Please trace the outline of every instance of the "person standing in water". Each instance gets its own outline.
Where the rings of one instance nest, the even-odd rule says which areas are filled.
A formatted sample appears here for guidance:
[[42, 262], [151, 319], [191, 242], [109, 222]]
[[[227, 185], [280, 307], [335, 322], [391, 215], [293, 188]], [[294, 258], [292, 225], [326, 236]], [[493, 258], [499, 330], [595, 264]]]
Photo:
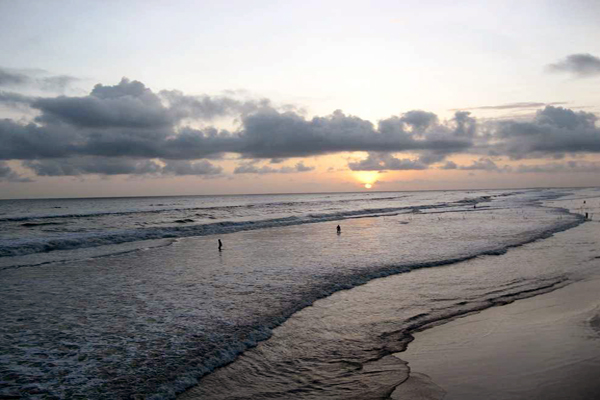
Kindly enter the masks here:
[[222, 240], [218, 239], [218, 250], [221, 251], [222, 251], [222, 246], [223, 246], [221, 241]]
[[341, 228], [339, 224], [337, 227], [337, 234], [341, 234]]

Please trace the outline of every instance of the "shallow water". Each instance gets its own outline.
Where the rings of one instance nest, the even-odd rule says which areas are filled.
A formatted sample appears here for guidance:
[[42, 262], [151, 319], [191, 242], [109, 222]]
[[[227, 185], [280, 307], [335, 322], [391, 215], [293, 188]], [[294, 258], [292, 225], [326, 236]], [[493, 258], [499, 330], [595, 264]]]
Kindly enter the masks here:
[[[529, 191], [450, 192], [314, 195], [295, 195], [288, 198], [263, 196], [255, 204], [245, 198], [209, 201], [244, 210], [243, 215], [230, 214], [207, 223], [220, 235], [216, 236], [199, 221], [189, 230], [175, 229], [173, 219], [191, 211], [155, 212], [147, 223], [157, 225], [156, 213], [168, 226], [134, 229], [125, 220], [120, 227], [122, 198], [110, 205], [110, 219], [99, 225], [88, 221], [85, 229], [103, 238], [118, 239], [105, 246], [70, 227], [64, 232], [29, 231], [29, 227], [15, 228], [17, 216], [51, 221], [48, 205], [41, 211], [5, 211], [6, 236], [0, 243], [14, 255], [2, 258], [0, 299], [3, 309], [0, 367], [2, 395], [26, 394], [31, 397], [127, 398], [136, 394], [153, 398], [169, 398], [196, 383], [198, 378], [235, 359], [237, 355], [272, 335], [272, 330], [297, 311], [330, 294], [345, 300], [345, 317], [337, 319], [338, 311], [328, 312], [296, 329], [328, 342], [325, 353], [312, 356], [304, 364], [296, 360], [310, 347], [322, 348], [322, 343], [288, 337], [282, 350], [290, 355], [288, 364], [273, 364], [259, 360], [286, 387], [295, 379], [300, 393], [318, 397], [326, 392], [339, 397], [332, 388], [341, 388], [346, 395], [365, 383], [360, 380], [350, 384], [346, 379], [360, 369], [390, 380], [389, 370], [402, 371], [403, 366], [390, 359], [378, 360], [394, 348], [406, 327], [429, 319], [436, 320], [463, 308], [552, 288], [571, 279], [570, 272], [560, 268], [540, 268], [480, 267], [474, 272], [452, 263], [487, 254], [502, 254], [512, 246], [518, 246], [577, 225], [583, 220], [561, 208], [542, 208], [538, 201], [568, 194], [574, 191], [537, 190]], [[371, 300], [345, 298], [348, 289], [376, 278], [410, 271], [393, 277], [401, 289], [377, 289]], [[68, 218], [66, 226], [78, 226], [87, 218], [106, 218], [97, 205]], [[65, 250], [31, 245], [35, 242], [67, 243], [75, 235], [80, 246]], [[136, 240], [147, 237], [147, 229], [169, 235], [150, 241]], [[390, 293], [402, 297], [391, 302], [392, 311], [380, 309]], [[120, 228], [130, 231], [127, 242], [119, 242]], [[140, 211], [159, 200], [141, 199]], [[250, 373], [240, 373], [244, 382], [258, 379]], [[225, 250], [217, 252], [215, 239], [222, 238]], [[387, 278], [357, 288], [367, 290]], [[539, 252], [526, 252], [534, 260], [540, 260]], [[134, 219], [143, 221], [145, 214], [136, 211]], [[388, 382], [380, 387], [385, 392], [395, 384]], [[337, 224], [342, 225], [342, 235], [334, 234]], [[380, 339], [382, 326], [389, 337]], [[197, 198], [189, 208], [198, 209]], [[14, 233], [26, 229], [22, 238]], [[166, 198], [175, 204], [181, 198]]]
[[[421, 269], [372, 281], [365, 285], [336, 293], [297, 313], [274, 331], [271, 338], [245, 353], [233, 363], [202, 379], [197, 387], [182, 395], [180, 399], [307, 399], [330, 398], [385, 399], [409, 377], [409, 370], [401, 359], [404, 353], [398, 353], [395, 359], [389, 355], [404, 350], [413, 338], [412, 333], [440, 324], [455, 317], [551, 291], [598, 274], [600, 263], [600, 239], [597, 235], [596, 222], [590, 222], [545, 239], [514, 248], [500, 256], [482, 256], [460, 263], [428, 269]], [[585, 351], [569, 353], [569, 361], [585, 361]], [[440, 360], [448, 371], [458, 368], [450, 358]], [[436, 363], [436, 357], [430, 354], [429, 363]], [[501, 354], [503, 349], [493, 349]]]

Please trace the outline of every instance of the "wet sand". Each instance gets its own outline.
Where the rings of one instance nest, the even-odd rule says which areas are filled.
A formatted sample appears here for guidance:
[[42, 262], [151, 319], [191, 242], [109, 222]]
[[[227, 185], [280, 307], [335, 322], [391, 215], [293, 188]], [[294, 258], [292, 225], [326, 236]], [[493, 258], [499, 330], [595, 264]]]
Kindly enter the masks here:
[[409, 346], [407, 351], [396, 355], [402, 359], [408, 361], [412, 376], [428, 384], [414, 385], [422, 390], [416, 393], [408, 391], [400, 385], [391, 398], [439, 399], [441, 391], [446, 392], [444, 399], [502, 399], [600, 399], [600, 295], [600, 277], [593, 277], [540, 296], [517, 301], [511, 304], [482, 311], [415, 334], [415, 339]]

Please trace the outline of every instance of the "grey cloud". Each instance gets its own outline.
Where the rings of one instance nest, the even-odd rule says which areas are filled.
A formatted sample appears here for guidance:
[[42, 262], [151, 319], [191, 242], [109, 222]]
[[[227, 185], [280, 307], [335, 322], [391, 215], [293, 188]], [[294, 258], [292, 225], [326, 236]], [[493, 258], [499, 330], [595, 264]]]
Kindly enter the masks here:
[[537, 157], [567, 153], [600, 152], [600, 130], [596, 126], [597, 117], [593, 113], [575, 112], [566, 108], [549, 106], [542, 110], [538, 111], [534, 119], [528, 122], [510, 121], [502, 121], [496, 125], [493, 136], [494, 142], [491, 149], [498, 154], [507, 155], [514, 159], [530, 157]]
[[358, 162], [352, 162], [348, 163], [349, 168], [354, 171], [376, 171], [399, 170], [423, 170], [428, 168], [428, 166], [418, 160], [400, 159], [394, 157], [388, 153], [378, 153], [370, 152], [367, 158]]
[[80, 79], [72, 76], [64, 75], [59, 75], [57, 76], [52, 76], [38, 79], [38, 81], [41, 89], [46, 91], [57, 92], [62, 92], [73, 83], [79, 81]]
[[33, 100], [31, 97], [19, 94], [20, 93], [0, 91], [0, 105], [8, 106], [9, 107], [13, 107], [28, 106]]
[[174, 119], [168, 109], [163, 106], [158, 96], [148, 89], [139, 81], [133, 81], [123, 78], [119, 84], [114, 86], [104, 86], [100, 84], [96, 85], [89, 96], [81, 97], [74, 97], [60, 96], [53, 98], [39, 98], [31, 103], [31, 107], [42, 111], [42, 115], [36, 121], [43, 123], [50, 123], [61, 122], [80, 127], [96, 128], [113, 127], [140, 128], [157, 128], [170, 126], [174, 123]]
[[286, 166], [279, 168], [275, 168], [267, 166], [262, 166], [260, 167], [256, 166], [257, 161], [251, 161], [242, 163], [235, 168], [234, 174], [264, 174], [283, 173], [287, 173], [306, 172], [314, 170], [314, 167], [306, 166], [302, 161], [297, 163], [294, 167], [290, 167]]
[[14, 171], [8, 166], [6, 162], [0, 161], [0, 181], [17, 182], [32, 182], [32, 180], [26, 177], [22, 177]]
[[352, 116], [347, 116], [338, 110], [326, 117], [317, 117], [307, 120], [293, 112], [280, 113], [268, 108], [243, 118], [243, 130], [238, 137], [241, 147], [236, 151], [248, 158], [283, 158], [307, 156], [349, 151], [378, 151], [382, 152], [423, 151], [427, 150], [441, 152], [447, 154], [467, 149], [473, 144], [466, 133], [470, 134], [470, 120], [457, 113], [457, 119], [452, 121], [453, 127], [434, 123], [435, 118], [416, 118], [406, 114], [402, 117], [394, 117], [380, 121], [377, 129], [368, 121]]
[[308, 172], [314, 170], [314, 167], [303, 165], [305, 164], [301, 161], [302, 162], [298, 162], [295, 166], [296, 171], [299, 172]]
[[579, 77], [590, 77], [600, 75], [600, 58], [594, 56], [586, 53], [581, 53], [579, 54], [573, 54], [568, 56], [564, 59], [556, 63], [548, 65], [548, 69], [553, 72], [567, 72]]
[[204, 160], [196, 162], [182, 161], [169, 161], [163, 166], [153, 160], [125, 158], [103, 157], [86, 156], [82, 157], [40, 160], [28, 160], [23, 162], [24, 166], [31, 169], [39, 176], [77, 176], [89, 174], [110, 175], [215, 175], [222, 172], [222, 168]]
[[480, 170], [492, 172], [506, 172], [511, 171], [511, 168], [508, 166], [499, 167], [495, 162], [490, 159], [486, 158], [481, 158], [474, 161], [469, 165], [458, 165], [452, 161], [447, 162], [439, 168], [446, 170], [464, 170], [473, 171]]
[[521, 109], [525, 109], [538, 108], [543, 107], [549, 105], [561, 105], [568, 104], [565, 102], [553, 102], [549, 103], [533, 102], [520, 102], [518, 103], [513, 103], [500, 105], [488, 106], [470, 107], [459, 109], [450, 109], [450, 111], [459, 111], [467, 109], [470, 110], [500, 110]]
[[402, 116], [401, 120], [405, 123], [410, 126], [415, 130], [422, 131], [430, 127], [438, 122], [437, 116], [433, 113], [420, 110], [414, 110], [406, 113]]
[[475, 170], [496, 171], [500, 171], [500, 169], [495, 162], [489, 159], [483, 158], [478, 159], [480, 160], [473, 161], [472, 165], [464, 166], [458, 166], [458, 169], [463, 170]]
[[440, 169], [451, 170], [453, 170], [458, 169], [458, 165], [454, 162], [450, 161], [447, 161], [444, 165], [440, 167]]
[[165, 167], [160, 171], [164, 174], [185, 175], [216, 175], [222, 173], [222, 167], [216, 166], [205, 160], [194, 162], [178, 160], [171, 160], [166, 162]]
[[219, 116], [236, 115], [244, 115], [261, 108], [268, 107], [270, 103], [268, 99], [242, 101], [228, 97], [192, 96], [186, 95], [179, 91], [174, 90], [168, 91], [164, 90], [159, 93], [162, 99], [164, 98], [178, 118], [193, 118], [205, 120], [211, 120]]
[[0, 86], [19, 86], [24, 85], [30, 82], [30, 78], [26, 75], [22, 73], [7, 70], [0, 68]]
[[553, 174], [558, 173], [600, 173], [600, 163], [596, 162], [578, 161], [570, 161], [563, 163], [553, 163], [538, 165], [521, 165], [516, 168], [516, 172], [523, 173], [549, 173]]
[[114, 175], [133, 174], [137, 175], [158, 173], [161, 169], [161, 166], [150, 160], [141, 160], [122, 158], [88, 157], [80, 157], [76, 158], [55, 159], [39, 160], [28, 160], [23, 162], [24, 166], [33, 170], [39, 176], [77, 176], [89, 174]]
[[79, 81], [78, 78], [66, 75], [46, 76], [39, 77], [40, 74], [47, 75], [47, 72], [43, 70], [13, 70], [0, 68], [0, 86], [12, 86], [10, 87], [27, 86], [37, 87], [40, 89], [47, 91], [61, 92], [74, 82]]
[[[41, 112], [34, 123], [25, 124], [8, 119], [0, 120], [0, 160], [30, 160], [31, 169], [41, 174], [78, 175], [88, 173], [210, 174], [221, 172], [190, 160], [217, 159], [226, 153], [236, 153], [246, 160], [270, 160], [269, 164], [276, 164], [290, 158], [356, 151], [370, 152], [367, 159], [352, 163], [351, 168], [357, 170], [378, 170], [425, 169], [452, 154], [483, 154], [517, 158], [557, 156], [573, 153], [600, 152], [600, 132], [595, 114], [550, 106], [538, 111], [532, 121], [508, 120], [479, 122], [467, 112], [456, 112], [449, 121], [440, 121], [435, 114], [418, 110], [381, 120], [375, 125], [369, 121], [337, 111], [330, 115], [308, 119], [294, 111], [280, 112], [264, 100], [240, 101], [223, 97], [189, 96], [175, 91], [154, 93], [141, 82], [123, 79], [118, 85], [96, 85], [88, 96], [32, 98], [9, 92], [0, 92], [0, 104], [28, 104]], [[231, 113], [240, 116], [241, 127], [233, 132], [210, 127], [197, 129], [185, 125], [183, 121], [189, 118], [206, 120]], [[271, 173], [300, 172], [305, 167], [259, 167], [254, 163], [241, 163], [236, 169], [237, 173]], [[167, 165], [156, 173], [152, 164], [140, 165], [140, 160], [159, 160]], [[415, 159], [396, 159], [392, 153], [409, 152], [415, 154]], [[111, 164], [108, 159], [126, 160]]]
[[[243, 103], [225, 99], [193, 98], [174, 92], [167, 93], [173, 103], [165, 106], [159, 97], [140, 82], [123, 79], [117, 86], [96, 85], [90, 95], [81, 97], [63, 96], [33, 99], [30, 106], [41, 111], [36, 123], [25, 126], [8, 120], [0, 128], [0, 141], [4, 145], [0, 153], [0, 159], [26, 159], [90, 155], [112, 157], [136, 157], [191, 160], [202, 158], [215, 158], [224, 153], [239, 153], [245, 158], [266, 158], [274, 160], [349, 151], [414, 151], [428, 153], [427, 157], [441, 159], [444, 155], [468, 149], [472, 144], [472, 137], [475, 121], [465, 113], [457, 113], [452, 122], [440, 124], [434, 114], [421, 111], [412, 111], [400, 116], [380, 121], [376, 129], [371, 122], [336, 111], [332, 115], [307, 119], [294, 112], [279, 112], [261, 101]], [[243, 112], [241, 129], [233, 133], [212, 128], [196, 129], [179, 125], [182, 118], [211, 118], [218, 114], [233, 112]], [[39, 141], [43, 136], [50, 145], [40, 149]], [[26, 102], [27, 97], [12, 100]]]

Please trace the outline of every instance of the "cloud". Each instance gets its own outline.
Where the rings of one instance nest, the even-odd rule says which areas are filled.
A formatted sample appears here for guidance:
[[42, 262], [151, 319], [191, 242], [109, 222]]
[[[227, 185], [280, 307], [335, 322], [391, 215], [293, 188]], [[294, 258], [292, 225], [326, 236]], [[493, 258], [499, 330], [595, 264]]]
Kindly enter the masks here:
[[15, 87], [22, 87], [26, 86], [35, 87], [45, 91], [56, 92], [62, 92], [73, 83], [80, 80], [78, 78], [66, 75], [52, 75], [39, 77], [40, 74], [47, 75], [47, 71], [41, 70], [16, 70], [0, 68], [0, 87], [4, 86]]
[[450, 109], [450, 111], [459, 111], [467, 109], [470, 110], [500, 110], [523, 109], [540, 108], [549, 105], [561, 105], [568, 104], [565, 102], [553, 102], [549, 103], [533, 102], [520, 102], [518, 103], [514, 103], [499, 105], [488, 106], [470, 107], [459, 109]]
[[223, 169], [219, 166], [216, 166], [205, 160], [194, 162], [178, 160], [171, 160], [166, 162], [165, 167], [160, 171], [164, 174], [185, 175], [217, 175], [221, 173]]
[[0, 68], [0, 86], [19, 86], [24, 85], [30, 82], [30, 78], [26, 75], [22, 73], [16, 72], [11, 71]]
[[76, 158], [63, 158], [40, 160], [28, 160], [23, 162], [23, 166], [33, 170], [39, 176], [77, 176], [89, 174], [112, 175], [116, 175], [131, 174], [136, 175], [157, 173], [161, 170], [161, 166], [150, 160], [140, 160], [120, 158], [92, 157], [78, 157]]
[[[600, 132], [595, 114], [548, 105], [529, 120], [509, 119], [498, 121], [479, 121], [468, 112], [458, 111], [448, 120], [441, 121], [435, 114], [421, 110], [415, 110], [381, 120], [376, 124], [338, 110], [329, 115], [307, 118], [299, 111], [278, 108], [265, 99], [240, 99], [224, 96], [190, 96], [178, 91], [154, 92], [139, 81], [123, 78], [117, 85], [97, 84], [87, 96], [67, 96], [31, 97], [11, 92], [0, 92], [0, 103], [14, 107], [29, 106], [38, 113], [30, 123], [0, 118], [0, 160], [22, 160], [33, 172], [44, 176], [97, 174], [198, 175], [210, 176], [222, 173], [221, 167], [208, 162], [229, 153], [235, 154], [244, 160], [235, 169], [236, 174], [251, 173], [258, 174], [303, 172], [313, 168], [300, 163], [293, 167], [274, 167], [287, 159], [357, 151], [368, 152], [367, 159], [348, 163], [351, 170], [424, 170], [454, 154], [476, 155], [483, 158], [472, 165], [462, 167], [448, 161], [442, 169], [503, 170], [485, 157], [495, 156], [516, 159], [552, 157], [557, 158], [568, 154], [600, 152]], [[197, 128], [189, 125], [201, 126], [213, 119], [227, 116], [237, 118], [240, 126], [232, 131], [211, 127]], [[396, 158], [396, 153], [412, 153], [411, 158]], [[269, 165], [259, 166], [258, 160], [268, 160]]]
[[0, 161], [0, 181], [17, 182], [32, 182], [31, 178], [22, 177], [11, 169], [6, 162]]
[[474, 161], [469, 165], [458, 165], [452, 161], [448, 161], [443, 165], [439, 167], [439, 169], [450, 170], [463, 170], [474, 171], [479, 170], [491, 172], [507, 172], [511, 171], [510, 166], [499, 167], [495, 162], [488, 158], [482, 158]]
[[42, 115], [37, 118], [37, 122], [46, 123], [54, 123], [61, 122], [79, 127], [96, 128], [118, 127], [129, 128], [159, 128], [172, 125], [175, 121], [174, 116], [162, 104], [158, 96], [138, 81], [130, 81], [124, 78], [118, 85], [110, 86], [96, 85], [88, 97], [74, 97], [60, 96], [53, 98], [38, 98], [31, 103], [31, 107], [41, 111]]
[[8, 107], [19, 108], [24, 106], [28, 106], [34, 100], [30, 97], [13, 92], [0, 91], [0, 105]]
[[596, 162], [580, 161], [571, 161], [563, 163], [551, 163], [539, 165], [521, 165], [516, 168], [516, 172], [521, 173], [545, 173], [549, 174], [564, 173], [600, 173], [600, 163]]
[[64, 92], [66, 88], [70, 86], [71, 84], [81, 80], [78, 78], [66, 75], [59, 75], [57, 76], [52, 76], [38, 79], [38, 84], [42, 90], [52, 92]]
[[600, 130], [596, 125], [597, 118], [594, 114], [581, 111], [577, 112], [560, 107], [547, 106], [545, 109], [538, 111], [532, 121], [500, 121], [494, 127], [493, 142], [490, 146], [496, 154], [507, 155], [514, 159], [538, 157], [567, 153], [595, 153], [600, 152]]
[[418, 160], [400, 159], [394, 157], [388, 153], [376, 153], [370, 152], [367, 158], [358, 162], [349, 162], [348, 167], [354, 171], [376, 171], [399, 170], [423, 170], [428, 168], [428, 165], [423, 163]]
[[573, 54], [558, 62], [548, 66], [548, 70], [552, 72], [567, 72], [579, 77], [591, 77], [600, 75], [600, 58], [599, 58], [587, 53], [581, 53], [579, 54]]
[[472, 145], [470, 134], [471, 130], [469, 124], [474, 121], [465, 114], [459, 112], [449, 125], [436, 123], [438, 117], [425, 116], [419, 111], [419, 115], [408, 113], [400, 117], [394, 117], [380, 121], [376, 129], [371, 122], [352, 116], [348, 116], [339, 110], [328, 116], [322, 117], [315, 117], [309, 120], [293, 112], [281, 113], [271, 108], [254, 113], [243, 118], [243, 129], [236, 138], [240, 146], [236, 151], [248, 158], [284, 158], [309, 156], [349, 151], [371, 151], [388, 152], [413, 151], [433, 151], [447, 154], [465, 150]]
[[206, 95], [198, 96], [192, 96], [186, 95], [179, 91], [174, 90], [168, 91], [164, 90], [159, 93], [160, 97], [165, 100], [179, 119], [188, 118], [206, 120], [211, 120], [217, 117], [232, 115], [244, 115], [261, 108], [269, 107], [270, 103], [269, 99], [253, 100], [247, 100], [243, 101], [224, 96], [218, 97], [211, 97]]
[[461, 170], [473, 170], [496, 171], [500, 171], [500, 169], [495, 162], [489, 159], [483, 158], [478, 159], [480, 160], [473, 161], [471, 165], [463, 166], [456, 167]]
[[39, 176], [79, 176], [88, 174], [111, 175], [205, 175], [216, 175], [222, 172], [222, 168], [214, 165], [205, 160], [194, 162], [174, 160], [166, 162], [164, 166], [154, 160], [144, 160], [125, 158], [97, 157], [82, 157], [61, 159], [29, 160], [23, 162], [23, 166], [32, 170]]
[[234, 174], [260, 174], [287, 173], [306, 172], [314, 170], [314, 167], [304, 165], [302, 161], [298, 162], [294, 167], [290, 167], [286, 166], [279, 168], [275, 168], [268, 166], [262, 166], [260, 167], [256, 166], [257, 160], [254, 161], [244, 162], [237, 166], [234, 171]]
[[453, 170], [458, 169], [458, 165], [454, 162], [452, 161], [448, 161], [442, 166], [438, 168], [448, 170]]

